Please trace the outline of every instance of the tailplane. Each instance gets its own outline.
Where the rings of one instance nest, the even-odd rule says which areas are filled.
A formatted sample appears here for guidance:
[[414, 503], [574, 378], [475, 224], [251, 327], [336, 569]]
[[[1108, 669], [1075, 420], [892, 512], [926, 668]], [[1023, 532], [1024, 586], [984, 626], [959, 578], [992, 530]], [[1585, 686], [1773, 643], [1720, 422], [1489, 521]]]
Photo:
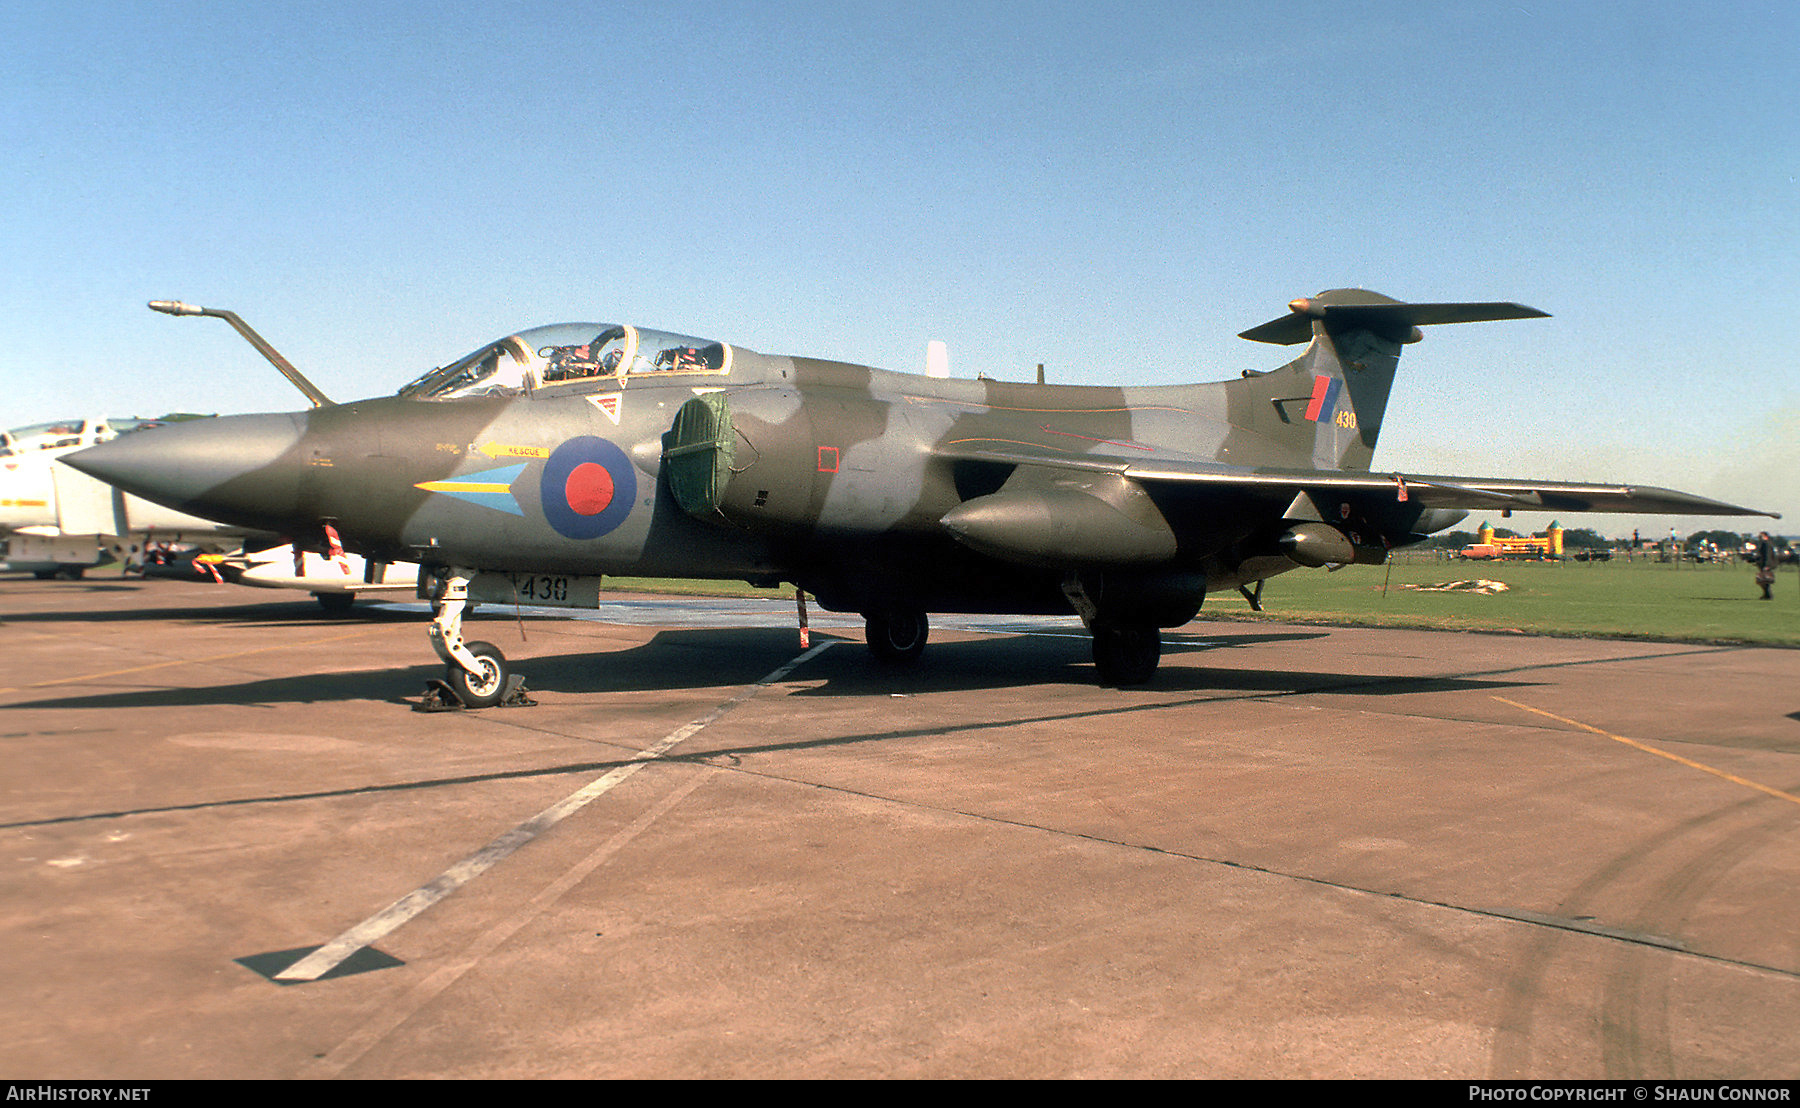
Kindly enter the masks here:
[[1289, 314], [1241, 333], [1240, 338], [1289, 346], [1312, 340], [1300, 358], [1279, 369], [1232, 383], [1232, 422], [1279, 445], [1290, 456], [1286, 464], [1299, 463], [1322, 469], [1369, 470], [1402, 345], [1419, 341], [1421, 325], [1544, 317], [1548, 314], [1519, 304], [1502, 302], [1409, 304], [1364, 289], [1338, 289], [1290, 302]]

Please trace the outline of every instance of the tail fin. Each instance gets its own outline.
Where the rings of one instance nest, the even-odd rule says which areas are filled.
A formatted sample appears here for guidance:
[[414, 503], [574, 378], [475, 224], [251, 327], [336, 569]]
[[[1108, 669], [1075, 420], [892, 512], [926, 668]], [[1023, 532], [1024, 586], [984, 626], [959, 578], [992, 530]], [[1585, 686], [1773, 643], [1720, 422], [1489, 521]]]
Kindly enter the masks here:
[[1250, 375], [1232, 385], [1231, 421], [1293, 452], [1286, 464], [1307, 460], [1313, 468], [1367, 471], [1370, 465], [1402, 345], [1420, 340], [1420, 325], [1543, 317], [1548, 314], [1513, 302], [1409, 304], [1363, 290], [1341, 289], [1290, 302], [1290, 314], [1241, 333], [1243, 339], [1286, 345], [1312, 340], [1302, 357], [1271, 373]]

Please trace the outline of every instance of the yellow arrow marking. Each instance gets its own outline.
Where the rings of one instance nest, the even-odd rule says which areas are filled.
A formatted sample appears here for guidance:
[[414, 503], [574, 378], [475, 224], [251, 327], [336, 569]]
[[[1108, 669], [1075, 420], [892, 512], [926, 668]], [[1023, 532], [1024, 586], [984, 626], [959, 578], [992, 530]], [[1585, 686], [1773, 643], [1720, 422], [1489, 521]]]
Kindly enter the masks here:
[[547, 458], [551, 452], [546, 448], [489, 442], [476, 447], [479, 452], [491, 458], [509, 457], [532, 458]]

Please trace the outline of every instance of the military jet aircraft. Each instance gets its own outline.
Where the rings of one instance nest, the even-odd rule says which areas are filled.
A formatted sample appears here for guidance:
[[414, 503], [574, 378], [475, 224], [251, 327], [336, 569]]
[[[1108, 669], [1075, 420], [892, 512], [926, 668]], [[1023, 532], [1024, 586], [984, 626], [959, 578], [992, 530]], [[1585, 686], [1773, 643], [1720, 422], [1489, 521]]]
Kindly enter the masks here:
[[[394, 395], [335, 405], [288, 366], [313, 410], [219, 418], [137, 434], [71, 456], [69, 463], [139, 495], [206, 517], [276, 531], [313, 550], [340, 543], [376, 561], [417, 561], [436, 607], [429, 633], [457, 697], [470, 708], [498, 703], [516, 684], [499, 649], [463, 640], [460, 617], [470, 598], [595, 606], [602, 574], [793, 582], [829, 610], [861, 613], [872, 652], [891, 663], [915, 660], [926, 645], [929, 612], [1077, 613], [1090, 630], [1100, 680], [1125, 685], [1151, 679], [1160, 659], [1161, 630], [1191, 621], [1209, 590], [1241, 589], [1254, 603], [1266, 578], [1297, 568], [1375, 562], [1478, 509], [1741, 515], [1766, 514], [1664, 488], [1375, 473], [1370, 466], [1402, 345], [1420, 339], [1419, 326], [1545, 316], [1515, 303], [1407, 303], [1362, 290], [1334, 290], [1291, 302], [1287, 314], [1241, 334], [1249, 340], [1308, 347], [1286, 366], [1221, 383], [1135, 387], [1064, 386], [922, 376], [798, 356], [770, 356], [722, 342], [618, 324], [572, 323], [518, 331], [414, 380]], [[236, 316], [173, 302], [152, 303], [170, 314]]]
[[235, 545], [242, 532], [121, 494], [91, 477], [58, 464], [58, 459], [79, 449], [190, 416], [175, 416], [158, 419], [67, 419], [0, 432], [0, 538], [5, 540], [7, 566], [33, 573], [40, 578], [79, 579], [87, 569], [114, 557], [130, 568], [142, 567], [146, 552], [156, 543], [195, 544], [219, 549]]

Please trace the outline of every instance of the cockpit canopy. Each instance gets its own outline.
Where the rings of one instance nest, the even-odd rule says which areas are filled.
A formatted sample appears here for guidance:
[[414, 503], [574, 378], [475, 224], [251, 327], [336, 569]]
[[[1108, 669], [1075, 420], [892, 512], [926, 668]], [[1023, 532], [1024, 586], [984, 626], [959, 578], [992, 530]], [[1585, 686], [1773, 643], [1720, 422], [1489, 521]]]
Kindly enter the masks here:
[[152, 426], [159, 426], [164, 421], [138, 418], [116, 419], [108, 420], [67, 419], [0, 431], [0, 456], [24, 455], [35, 451], [90, 446], [122, 434]]
[[616, 324], [568, 323], [535, 328], [495, 341], [448, 365], [426, 373], [400, 390], [400, 396], [426, 400], [447, 400], [485, 396], [510, 396], [543, 389], [558, 390], [560, 384], [648, 375], [729, 373], [733, 349], [724, 343]]
[[0, 456], [22, 454], [37, 450], [76, 446], [91, 440], [85, 420], [73, 419], [21, 427], [0, 433]]
[[57, 419], [51, 423], [35, 423], [30, 426], [16, 426], [8, 432], [0, 432], [0, 457], [11, 457], [36, 450], [66, 450], [75, 446], [89, 446], [123, 435], [166, 423], [166, 419]]

